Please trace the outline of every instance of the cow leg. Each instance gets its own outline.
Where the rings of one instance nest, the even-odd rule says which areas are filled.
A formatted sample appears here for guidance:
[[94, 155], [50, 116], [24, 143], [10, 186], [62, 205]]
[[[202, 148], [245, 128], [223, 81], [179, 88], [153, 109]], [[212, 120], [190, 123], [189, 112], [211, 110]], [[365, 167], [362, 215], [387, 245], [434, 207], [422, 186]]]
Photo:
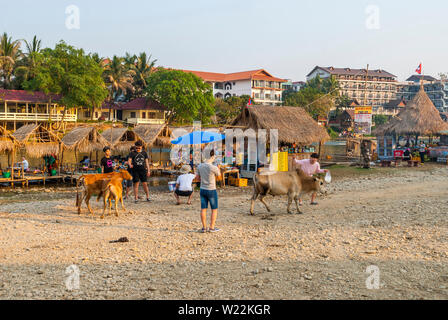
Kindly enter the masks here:
[[[86, 196], [86, 192], [84, 190], [81, 195], [80, 199], [77, 200], [78, 214], [79, 216], [81, 213], [81, 207], [84, 200]], [[78, 198], [78, 195], [77, 196]]]
[[299, 208], [298, 201], [298, 197], [296, 197], [294, 198], [298, 214], [303, 214]]
[[292, 201], [292, 197], [289, 193], [288, 195], [288, 199], [287, 212], [289, 214], [291, 214], [290, 208]]
[[88, 194], [87, 193], [85, 201], [88, 208], [90, 214], [93, 215], [94, 215], [93, 210], [91, 209], [89, 201], [90, 201], [91, 196], [92, 195]]
[[271, 211], [269, 207], [265, 201], [264, 200], [264, 199], [266, 195], [260, 195], [259, 200], [260, 198], [260, 200], [265, 206], [268, 212], [269, 212]]
[[254, 208], [255, 202], [258, 197], [259, 194], [256, 189], [254, 189], [254, 193], [251, 200], [250, 213], [252, 215], [254, 215]]
[[103, 210], [102, 214], [100, 218], [103, 219], [104, 219], [105, 212], [107, 205], [107, 201], [108, 201], [107, 197], [104, 197], [103, 202]]
[[118, 202], [119, 200], [117, 195], [115, 195], [115, 214], [117, 218], [119, 216], [118, 209]]

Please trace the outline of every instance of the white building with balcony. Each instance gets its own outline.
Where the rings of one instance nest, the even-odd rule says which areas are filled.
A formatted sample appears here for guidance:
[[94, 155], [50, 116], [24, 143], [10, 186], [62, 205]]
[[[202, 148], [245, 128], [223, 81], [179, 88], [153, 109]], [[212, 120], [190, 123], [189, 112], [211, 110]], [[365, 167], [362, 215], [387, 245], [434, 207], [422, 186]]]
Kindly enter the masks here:
[[77, 122], [77, 109], [67, 109], [64, 117], [63, 113], [64, 107], [59, 105], [57, 101], [61, 100], [59, 95], [47, 95], [41, 92], [30, 92], [23, 90], [12, 90], [0, 89], [0, 122], [5, 128], [10, 127], [14, 130], [22, 125], [32, 123], [47, 123], [50, 121], [60, 121], [63, 119], [67, 122]]
[[282, 94], [283, 90], [282, 83], [287, 82], [287, 80], [275, 77], [263, 69], [259, 69], [257, 70], [225, 74], [223, 73], [216, 73], [199, 71], [183, 70], [185, 72], [191, 72], [213, 86], [213, 93], [215, 97], [225, 99], [234, 96], [248, 95], [257, 103], [267, 105], [282, 105]]

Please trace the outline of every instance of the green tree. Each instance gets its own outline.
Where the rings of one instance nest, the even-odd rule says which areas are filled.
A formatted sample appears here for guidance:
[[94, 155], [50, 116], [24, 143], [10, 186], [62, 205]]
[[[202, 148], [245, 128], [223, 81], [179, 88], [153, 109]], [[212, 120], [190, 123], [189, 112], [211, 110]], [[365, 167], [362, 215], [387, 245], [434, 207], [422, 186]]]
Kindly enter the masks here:
[[141, 52], [136, 58], [135, 62], [130, 69], [134, 71], [133, 82], [133, 86], [135, 87], [135, 91], [134, 96], [137, 97], [141, 97], [144, 93], [145, 88], [146, 90], [147, 84], [146, 79], [150, 76], [153, 71], [155, 67], [156, 59], [152, 60], [152, 55], [148, 56], [145, 52]]
[[82, 49], [77, 49], [61, 41], [56, 45], [54, 49], [46, 48], [40, 53], [36, 54], [36, 62], [35, 77], [24, 82], [24, 89], [35, 91], [40, 90], [49, 95], [51, 104], [51, 94], [57, 94], [61, 95], [61, 99], [57, 102], [64, 107], [63, 120], [68, 108], [88, 107], [92, 107], [101, 105], [107, 96], [107, 91], [102, 76], [103, 71], [100, 65], [90, 56], [85, 54]]
[[0, 80], [4, 89], [10, 88], [11, 84], [11, 80], [17, 61], [21, 58], [21, 53], [20, 49], [21, 43], [18, 39], [13, 41], [11, 37], [8, 37], [7, 33], [3, 33], [0, 39]]
[[23, 89], [23, 83], [35, 77], [37, 64], [36, 63], [36, 57], [41, 51], [41, 40], [37, 39], [37, 36], [34, 36], [31, 42], [26, 41], [28, 40], [23, 40], [25, 44], [26, 50], [22, 55], [20, 60], [17, 63], [14, 73], [13, 87], [19, 89]]
[[214, 100], [213, 93], [211, 85], [206, 83], [200, 78], [192, 73], [188, 73], [178, 70], [171, 70], [159, 68], [150, 75], [147, 80], [147, 87], [145, 91], [148, 97], [167, 107], [169, 112], [168, 121], [179, 120], [191, 121], [198, 120], [207, 123], [214, 112], [213, 106]]
[[215, 113], [217, 117], [217, 122], [220, 124], [226, 124], [230, 123], [233, 119], [241, 113], [242, 109], [246, 107], [250, 98], [250, 95], [244, 95], [240, 96], [232, 96], [226, 99], [215, 99]]
[[389, 116], [385, 115], [377, 114], [378, 115], [373, 115], [373, 121], [375, 124], [375, 126], [378, 126], [384, 124], [389, 120]]

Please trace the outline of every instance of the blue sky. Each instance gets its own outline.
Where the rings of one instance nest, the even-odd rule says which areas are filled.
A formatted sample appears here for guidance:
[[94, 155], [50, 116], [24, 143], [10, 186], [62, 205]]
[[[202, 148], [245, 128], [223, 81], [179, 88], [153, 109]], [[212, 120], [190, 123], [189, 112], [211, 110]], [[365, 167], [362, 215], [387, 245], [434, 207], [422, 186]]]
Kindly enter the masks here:
[[[304, 80], [307, 73], [316, 65], [342, 67], [363, 68], [368, 62], [371, 68], [382, 68], [397, 75], [399, 80], [403, 80], [413, 73], [419, 63], [423, 62], [424, 72], [435, 76], [440, 72], [448, 72], [448, 43], [445, 38], [448, 30], [448, 1], [438, 0], [417, 1], [413, 0], [370, 0], [309, 1], [289, 0], [278, 1], [254, 0], [178, 0], [158, 1], [129, 0], [125, 1], [81, 0], [18, 0], [6, 2], [1, 7], [0, 32], [6, 32], [14, 38], [30, 39], [35, 35], [42, 39], [45, 46], [54, 46], [56, 42], [62, 39], [71, 44], [89, 51], [96, 51], [102, 56], [122, 55], [127, 51], [133, 53], [144, 51], [150, 52], [160, 65], [169, 67], [216, 72], [233, 72], [264, 68], [276, 76], [298, 80]], [[68, 5], [77, 5], [80, 10], [80, 30], [68, 30], [65, 26], [66, 17], [65, 10]], [[376, 6], [379, 11], [379, 29], [368, 29], [365, 22], [369, 17], [365, 8], [370, 5]]]

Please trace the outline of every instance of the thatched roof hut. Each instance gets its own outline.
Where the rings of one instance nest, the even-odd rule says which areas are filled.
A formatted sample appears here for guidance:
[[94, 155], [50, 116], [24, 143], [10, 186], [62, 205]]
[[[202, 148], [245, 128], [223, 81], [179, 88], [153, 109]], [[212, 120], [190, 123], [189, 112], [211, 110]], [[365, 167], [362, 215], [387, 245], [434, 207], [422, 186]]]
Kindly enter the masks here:
[[35, 158], [39, 158], [48, 155], [53, 154], [57, 154], [59, 150], [60, 140], [55, 134], [40, 125], [36, 124], [29, 124], [21, 127], [12, 134], [12, 135], [18, 143], [20, 147], [24, 147], [28, 155]]
[[323, 142], [330, 138], [325, 129], [317, 124], [307, 112], [303, 108], [297, 107], [255, 105], [245, 108], [237, 118], [233, 121], [232, 126], [237, 126], [247, 128], [251, 128], [255, 130], [262, 129], [270, 130], [271, 129], [278, 129], [278, 136], [279, 142], [290, 143], [296, 143], [302, 145], [308, 145], [314, 142]]
[[10, 152], [14, 150], [14, 148], [18, 143], [15, 139], [5, 128], [0, 126], [0, 153], [5, 153]]
[[135, 127], [133, 131], [142, 139], [146, 147], [150, 147], [154, 145], [169, 146], [170, 144], [170, 130], [166, 124], [152, 124], [148, 125], [139, 125]]
[[79, 127], [75, 128], [69, 132], [62, 138], [62, 142], [64, 149], [69, 150], [75, 150], [82, 153], [89, 153], [89, 152], [102, 150], [106, 146], [110, 146], [109, 142], [100, 134], [98, 132], [95, 127], [91, 126], [89, 127]]
[[385, 124], [377, 128], [374, 132], [377, 136], [392, 135], [437, 135], [441, 131], [448, 130], [448, 123], [443, 121], [438, 111], [424, 90], [422, 85], [420, 90], [401, 112]]
[[139, 136], [135, 130], [130, 130], [127, 128], [109, 128], [101, 134], [103, 138], [107, 140], [112, 149], [118, 152], [122, 152], [129, 151], [131, 147], [138, 141], [142, 141], [145, 145], [143, 138]]

